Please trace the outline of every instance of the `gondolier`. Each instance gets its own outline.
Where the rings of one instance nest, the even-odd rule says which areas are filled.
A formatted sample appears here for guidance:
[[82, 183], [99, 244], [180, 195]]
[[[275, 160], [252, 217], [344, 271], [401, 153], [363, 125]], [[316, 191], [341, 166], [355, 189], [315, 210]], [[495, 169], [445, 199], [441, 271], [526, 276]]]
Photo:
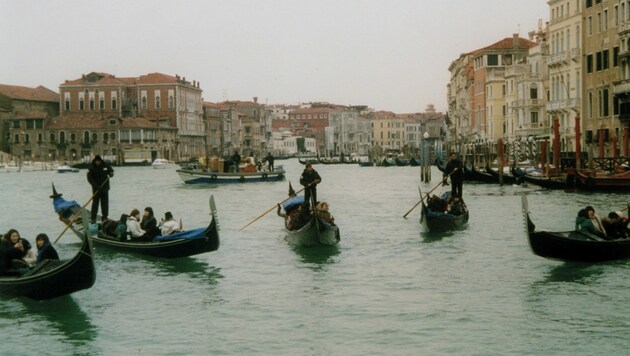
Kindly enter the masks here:
[[106, 221], [108, 217], [109, 204], [108, 203], [108, 192], [110, 187], [109, 178], [114, 177], [114, 171], [109, 163], [103, 161], [100, 155], [96, 155], [88, 169], [87, 179], [92, 188], [93, 197], [91, 211], [91, 222], [92, 224], [96, 223], [96, 219], [98, 212], [99, 201], [100, 202], [101, 208], [102, 221]]
[[457, 153], [453, 151], [450, 154], [449, 162], [447, 164], [444, 170], [443, 175], [444, 179], [450, 175], [451, 181], [451, 197], [453, 198], [458, 197], [462, 200], [463, 174], [463, 166], [462, 161], [457, 158]]
[[304, 205], [308, 207], [310, 203], [311, 196], [316, 205], [317, 201], [317, 192], [316, 187], [322, 180], [318, 172], [314, 170], [311, 163], [307, 163], [303, 172], [300, 178], [300, 184], [305, 187], [304, 201]]

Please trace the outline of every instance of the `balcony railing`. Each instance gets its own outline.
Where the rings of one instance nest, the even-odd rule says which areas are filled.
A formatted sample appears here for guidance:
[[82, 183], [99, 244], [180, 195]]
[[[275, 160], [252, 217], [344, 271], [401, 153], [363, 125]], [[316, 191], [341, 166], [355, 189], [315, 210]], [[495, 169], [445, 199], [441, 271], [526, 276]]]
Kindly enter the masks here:
[[615, 94], [630, 93], [630, 80], [621, 80], [623, 81], [615, 82], [613, 89], [613, 93]]
[[571, 98], [569, 99], [558, 100], [547, 102], [546, 107], [546, 111], [575, 110], [580, 110], [580, 98]]

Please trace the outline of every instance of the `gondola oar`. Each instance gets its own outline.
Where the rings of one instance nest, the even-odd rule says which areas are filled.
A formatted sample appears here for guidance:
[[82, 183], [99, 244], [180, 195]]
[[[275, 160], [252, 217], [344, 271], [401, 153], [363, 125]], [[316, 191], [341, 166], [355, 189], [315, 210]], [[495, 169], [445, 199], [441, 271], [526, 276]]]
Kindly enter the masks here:
[[303, 188], [291, 195], [287, 198], [281, 202], [276, 204], [263, 213], [253, 220], [244, 226], [239, 229], [239, 231], [243, 230], [245, 228], [261, 218], [268, 213], [274, 209], [276, 209], [278, 205], [282, 204], [293, 197], [295, 195], [303, 191], [310, 186], [310, 185]]
[[[427, 197], [428, 196], [443, 183], [441, 182], [445, 180], [456, 171], [459, 169], [455, 168], [452, 172], [442, 178], [444, 179], [439, 183], [432, 189], [427, 193]], [[403, 217], [404, 218], [406, 218], [408, 214], [412, 211], [423, 201], [423, 197], [421, 195], [421, 200], [412, 207]]]
[[[64, 229], [60, 234], [54, 241], [53, 244], [57, 243], [57, 242], [76, 220], [80, 217], [82, 212], [85, 208], [95, 197], [100, 191], [101, 188], [108, 182], [109, 178], [109, 175], [102, 184], [97, 188], [95, 192], [91, 197], [81, 208], [73, 217], [70, 222], [66, 225]], [[55, 193], [54, 184], [53, 189], [55, 195]]]

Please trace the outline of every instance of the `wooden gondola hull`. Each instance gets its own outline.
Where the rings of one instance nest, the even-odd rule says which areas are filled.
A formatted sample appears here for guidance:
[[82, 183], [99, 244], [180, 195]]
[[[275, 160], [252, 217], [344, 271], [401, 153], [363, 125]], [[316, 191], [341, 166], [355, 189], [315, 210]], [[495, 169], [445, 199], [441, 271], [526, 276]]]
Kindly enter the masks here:
[[431, 232], [438, 232], [436, 233], [460, 230], [464, 229], [466, 227], [469, 217], [469, 213], [467, 209], [460, 215], [444, 214], [436, 213], [429, 211], [428, 207], [423, 203], [422, 205], [420, 222], [426, 231]]
[[[144, 242], [130, 241], [119, 241], [115, 238], [107, 235], [101, 231], [89, 231], [88, 233], [96, 246], [103, 246], [114, 250], [137, 254], [162, 258], [178, 258], [190, 256], [218, 250], [220, 245], [219, 230], [217, 219], [217, 215], [213, 197], [210, 197], [211, 221], [207, 227], [186, 231], [186, 237], [163, 241]], [[72, 216], [78, 213], [81, 208], [77, 205], [73, 205], [69, 209], [60, 215], [60, 220], [65, 224], [69, 223]], [[79, 217], [69, 228], [79, 237], [83, 239], [85, 235], [85, 229]], [[57, 205], [63, 198], [53, 195], [53, 200]], [[84, 209], [87, 213], [89, 217], [89, 211]]]
[[530, 219], [526, 195], [522, 195], [522, 210], [525, 228], [528, 238], [529, 245], [532, 252], [536, 255], [554, 260], [584, 262], [602, 262], [630, 258], [630, 239], [605, 240], [596, 236], [580, 231], [566, 231], [560, 232], [540, 231], [536, 231], [535, 226]]
[[321, 222], [317, 223], [315, 218], [312, 218], [306, 225], [299, 229], [295, 230], [289, 230], [285, 228], [287, 234], [286, 238], [290, 245], [297, 246], [337, 245], [340, 240], [340, 235], [339, 228], [335, 225]]
[[587, 170], [578, 170], [576, 173], [576, 183], [579, 188], [584, 190], [595, 191], [630, 191], [630, 172], [618, 174], [598, 174], [598, 172]]
[[37, 300], [45, 300], [54, 298], [92, 287], [95, 282], [96, 276], [94, 263], [92, 253], [92, 243], [90, 238], [84, 240], [79, 253], [71, 259], [66, 261], [44, 261], [27, 273], [19, 277], [14, 277], [4, 276], [0, 277], [0, 293], [5, 295], [26, 297]]

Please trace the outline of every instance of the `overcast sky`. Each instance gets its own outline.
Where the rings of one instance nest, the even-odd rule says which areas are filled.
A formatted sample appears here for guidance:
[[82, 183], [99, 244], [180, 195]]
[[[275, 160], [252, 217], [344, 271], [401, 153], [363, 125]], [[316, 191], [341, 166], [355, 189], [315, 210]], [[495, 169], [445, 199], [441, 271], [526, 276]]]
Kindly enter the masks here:
[[32, 87], [43, 85], [57, 92], [60, 84], [94, 71], [108, 73], [121, 77], [133, 77], [153, 72], [182, 76], [191, 81], [200, 81], [204, 100], [214, 102], [226, 100], [250, 100], [257, 95], [259, 102], [271, 104], [322, 101], [347, 105], [366, 105], [377, 110], [387, 110], [399, 113], [423, 112], [428, 104], [434, 104], [438, 111], [446, 112], [446, 88], [449, 78], [448, 66], [462, 53], [485, 47], [517, 32], [526, 39], [528, 32], [537, 28], [539, 19], [549, 21], [547, 0], [291, 0], [141, 0], [84, 1], [80, 0], [0, 0], [0, 83]]

